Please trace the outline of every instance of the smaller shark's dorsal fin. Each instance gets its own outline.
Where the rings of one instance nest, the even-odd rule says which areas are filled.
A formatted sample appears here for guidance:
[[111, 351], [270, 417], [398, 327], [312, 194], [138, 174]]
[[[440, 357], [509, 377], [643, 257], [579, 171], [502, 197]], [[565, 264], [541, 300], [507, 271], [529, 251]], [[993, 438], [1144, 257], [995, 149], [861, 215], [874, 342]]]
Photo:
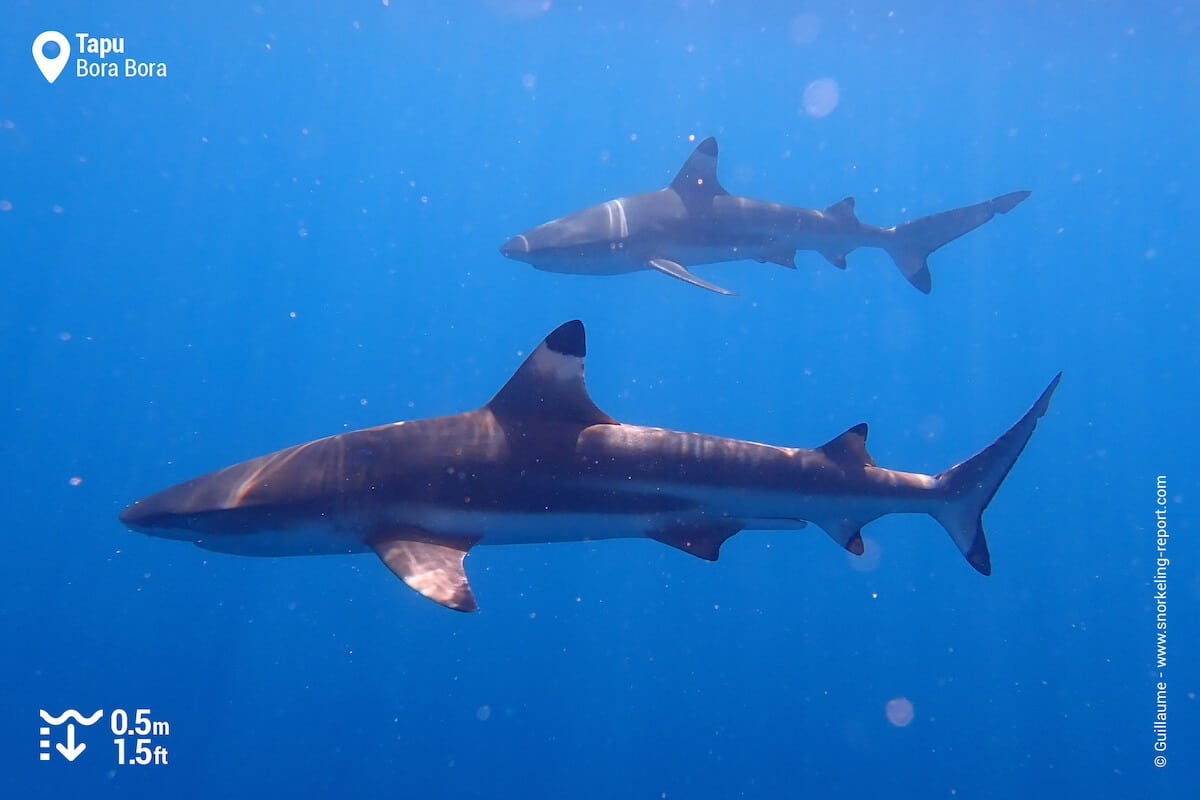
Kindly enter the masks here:
[[819, 448], [819, 451], [836, 464], [845, 468], [861, 469], [866, 466], [876, 466], [866, 447], [866, 442], [868, 427], [866, 423], [860, 423]]
[[717, 179], [718, 147], [715, 137], [709, 137], [699, 144], [684, 164], [671, 183], [670, 188], [685, 199], [697, 197], [708, 197], [727, 194]]
[[617, 423], [594, 405], [588, 393], [584, 381], [584, 359], [586, 352], [586, 339], [584, 326], [578, 319], [560, 326], [548, 335], [486, 407], [499, 417], [520, 418], [536, 417], [576, 422], [584, 425]]

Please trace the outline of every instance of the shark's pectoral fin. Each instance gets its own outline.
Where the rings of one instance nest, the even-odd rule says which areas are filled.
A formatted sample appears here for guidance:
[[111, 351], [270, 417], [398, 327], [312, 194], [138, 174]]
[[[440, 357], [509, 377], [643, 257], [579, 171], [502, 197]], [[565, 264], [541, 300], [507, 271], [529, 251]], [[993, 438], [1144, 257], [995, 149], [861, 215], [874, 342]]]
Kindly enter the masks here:
[[648, 537], [708, 561], [714, 561], [718, 559], [720, 547], [726, 540], [740, 531], [741, 527], [733, 523], [723, 525], [719, 524], [702, 526], [698, 525], [681, 525], [650, 532]]
[[692, 274], [687, 268], [676, 262], [662, 258], [655, 258], [647, 262], [648, 267], [698, 287], [720, 294], [728, 296], [734, 293], [716, 285], [705, 281]]
[[444, 606], [459, 611], [470, 612], [478, 609], [463, 567], [465, 555], [477, 540], [469, 537], [439, 537], [435, 539], [417, 529], [402, 529], [377, 535], [369, 543], [387, 567], [410, 587], [422, 595]]

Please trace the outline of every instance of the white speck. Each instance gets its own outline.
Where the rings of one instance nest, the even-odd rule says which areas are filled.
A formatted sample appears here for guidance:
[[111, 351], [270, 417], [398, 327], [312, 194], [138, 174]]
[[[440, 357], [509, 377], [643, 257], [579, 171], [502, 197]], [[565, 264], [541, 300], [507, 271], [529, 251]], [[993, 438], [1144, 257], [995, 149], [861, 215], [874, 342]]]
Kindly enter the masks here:
[[790, 26], [791, 38], [797, 44], [805, 45], [810, 44], [818, 38], [821, 28], [821, 18], [814, 12], [802, 12], [793, 18]]
[[885, 708], [885, 713], [886, 717], [891, 724], [897, 727], [905, 727], [911, 723], [914, 717], [914, 708], [912, 703], [907, 698], [901, 697], [897, 697], [888, 701]]
[[83, 481], [82, 477], [78, 476], [74, 476], [69, 479], [69, 485], [72, 487], [77, 487], [82, 485]]
[[803, 96], [803, 108], [805, 113], [814, 118], [822, 118], [828, 115], [838, 106], [840, 91], [837, 82], [830, 78], [821, 78], [812, 82], [805, 88]]
[[481, 705], [476, 711], [476, 719], [482, 722], [487, 721], [490, 717], [492, 713], [492, 709], [487, 705]]

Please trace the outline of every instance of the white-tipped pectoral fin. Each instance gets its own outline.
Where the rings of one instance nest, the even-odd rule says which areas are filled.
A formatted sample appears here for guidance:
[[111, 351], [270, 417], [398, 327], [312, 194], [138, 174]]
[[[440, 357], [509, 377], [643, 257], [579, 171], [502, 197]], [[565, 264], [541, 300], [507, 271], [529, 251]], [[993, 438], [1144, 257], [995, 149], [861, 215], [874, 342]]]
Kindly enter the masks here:
[[665, 258], [655, 258], [647, 262], [648, 267], [695, 286], [726, 296], [734, 295], [735, 293], [701, 279], [694, 275], [683, 265]]
[[410, 587], [425, 597], [453, 610], [468, 612], [477, 611], [477, 605], [464, 570], [463, 562], [466, 554], [477, 540], [467, 537], [431, 537], [423, 531], [415, 529], [402, 529], [382, 533], [371, 538], [369, 543], [386, 566]]

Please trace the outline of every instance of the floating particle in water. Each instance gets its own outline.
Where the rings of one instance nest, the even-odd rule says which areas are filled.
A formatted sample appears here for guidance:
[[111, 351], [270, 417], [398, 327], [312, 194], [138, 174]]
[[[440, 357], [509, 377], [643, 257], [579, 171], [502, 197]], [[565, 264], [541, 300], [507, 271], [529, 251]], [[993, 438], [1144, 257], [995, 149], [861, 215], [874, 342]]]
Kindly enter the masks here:
[[914, 708], [912, 703], [907, 698], [901, 697], [891, 699], [886, 703], [885, 714], [889, 722], [896, 727], [906, 727], [913, 721], [914, 715]]
[[487, 705], [481, 705], [476, 711], [476, 719], [482, 722], [487, 721], [490, 717], [492, 713], [492, 709]]
[[532, 73], [525, 73], [521, 79], [524, 89], [531, 91], [536, 88], [537, 80], [536, 74]]
[[82, 477], [78, 476], [72, 476], [68, 482], [71, 487], [77, 487], [82, 485], [83, 481]]
[[796, 43], [803, 45], [811, 44], [818, 38], [822, 25], [820, 16], [813, 12], [806, 11], [796, 15], [792, 20], [790, 26], [791, 39]]
[[0, 200], [0, 212], [8, 212], [12, 211], [14, 206], [11, 201], [7, 200]]
[[803, 96], [803, 108], [805, 113], [814, 118], [822, 118], [833, 112], [838, 105], [840, 92], [837, 82], [830, 78], [823, 78], [812, 81], [805, 89]]

